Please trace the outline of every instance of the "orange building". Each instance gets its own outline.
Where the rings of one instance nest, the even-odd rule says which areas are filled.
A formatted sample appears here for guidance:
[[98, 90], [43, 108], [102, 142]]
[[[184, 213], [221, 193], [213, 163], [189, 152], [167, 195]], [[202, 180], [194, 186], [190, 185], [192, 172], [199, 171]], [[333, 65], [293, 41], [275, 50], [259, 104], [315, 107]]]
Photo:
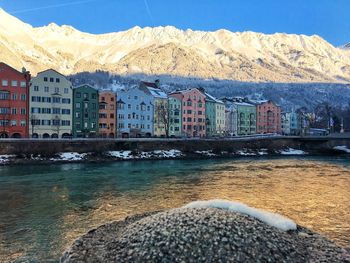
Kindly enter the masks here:
[[0, 138], [27, 138], [29, 129], [29, 89], [31, 76], [29, 72], [24, 69], [20, 72], [6, 64], [1, 62], [0, 65]]
[[272, 133], [276, 133], [280, 134], [281, 132], [281, 107], [277, 105], [272, 101], [271, 100], [268, 100], [264, 101], [256, 101], [252, 102], [256, 105], [257, 115], [257, 128], [257, 133], [260, 134]]
[[114, 92], [110, 91], [101, 91], [99, 95], [99, 136], [103, 138], [115, 138], [116, 132], [116, 95]]

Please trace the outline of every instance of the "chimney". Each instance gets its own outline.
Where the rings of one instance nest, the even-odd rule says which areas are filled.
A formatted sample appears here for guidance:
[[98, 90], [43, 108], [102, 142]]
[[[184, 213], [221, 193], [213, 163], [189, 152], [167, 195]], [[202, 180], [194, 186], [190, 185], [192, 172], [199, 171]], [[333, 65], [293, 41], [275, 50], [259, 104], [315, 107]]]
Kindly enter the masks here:
[[161, 80], [157, 79], [156, 78], [155, 83], [158, 89], [159, 87], [160, 89], [160, 81]]

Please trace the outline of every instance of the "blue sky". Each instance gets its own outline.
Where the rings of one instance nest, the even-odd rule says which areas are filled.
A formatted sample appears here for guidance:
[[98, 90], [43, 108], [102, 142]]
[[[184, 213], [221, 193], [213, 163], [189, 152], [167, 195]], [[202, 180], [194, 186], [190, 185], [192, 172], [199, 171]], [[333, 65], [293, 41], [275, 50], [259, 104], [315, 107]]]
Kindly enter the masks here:
[[311, 35], [317, 34], [336, 46], [350, 42], [350, 0], [70, 0], [0, 0], [0, 7], [24, 21], [35, 26], [41, 26], [54, 22], [60, 25], [65, 24], [71, 25], [80, 30], [92, 33], [104, 33], [125, 30], [137, 25], [143, 27], [147, 26], [172, 25], [180, 29], [207, 30], [215, 30], [223, 28], [233, 31], [252, 31], [266, 33], [280, 32]]

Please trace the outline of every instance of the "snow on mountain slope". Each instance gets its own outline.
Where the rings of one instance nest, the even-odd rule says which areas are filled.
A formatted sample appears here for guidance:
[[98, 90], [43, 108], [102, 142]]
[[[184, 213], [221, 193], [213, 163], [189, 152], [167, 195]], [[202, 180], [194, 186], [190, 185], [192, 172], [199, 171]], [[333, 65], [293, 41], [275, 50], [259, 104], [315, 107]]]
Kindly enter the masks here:
[[0, 60], [5, 62], [17, 68], [24, 66], [34, 73], [49, 68], [53, 68], [65, 74], [101, 69], [120, 74], [144, 73], [149, 74], [170, 74], [180, 76], [190, 76], [208, 79], [217, 78], [245, 81], [307, 82], [350, 82], [350, 52], [344, 49], [336, 48], [318, 36], [297, 35], [277, 33], [272, 35], [250, 32], [235, 33], [225, 30], [219, 30], [214, 32], [194, 31], [189, 29], [184, 31], [171, 26], [164, 27], [146, 28], [135, 27], [126, 31], [97, 35], [81, 32], [68, 25], [59, 26], [53, 23], [43, 27], [34, 28], [30, 25], [24, 23], [0, 9]]

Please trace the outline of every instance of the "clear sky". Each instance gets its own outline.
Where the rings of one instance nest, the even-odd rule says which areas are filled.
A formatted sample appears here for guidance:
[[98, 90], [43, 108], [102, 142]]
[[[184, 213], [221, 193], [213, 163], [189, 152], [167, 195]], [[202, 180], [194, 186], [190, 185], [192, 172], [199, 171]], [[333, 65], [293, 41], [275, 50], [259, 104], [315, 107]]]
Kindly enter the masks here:
[[336, 46], [350, 42], [350, 0], [0, 0], [0, 7], [24, 21], [34, 26], [41, 26], [54, 22], [60, 25], [67, 24], [85, 32], [96, 33], [104, 33], [125, 30], [137, 25], [142, 27], [149, 26], [159, 26], [172, 25], [180, 29], [207, 30], [215, 30], [223, 28], [233, 31], [252, 31], [266, 33], [280, 32], [311, 35], [317, 34]]

